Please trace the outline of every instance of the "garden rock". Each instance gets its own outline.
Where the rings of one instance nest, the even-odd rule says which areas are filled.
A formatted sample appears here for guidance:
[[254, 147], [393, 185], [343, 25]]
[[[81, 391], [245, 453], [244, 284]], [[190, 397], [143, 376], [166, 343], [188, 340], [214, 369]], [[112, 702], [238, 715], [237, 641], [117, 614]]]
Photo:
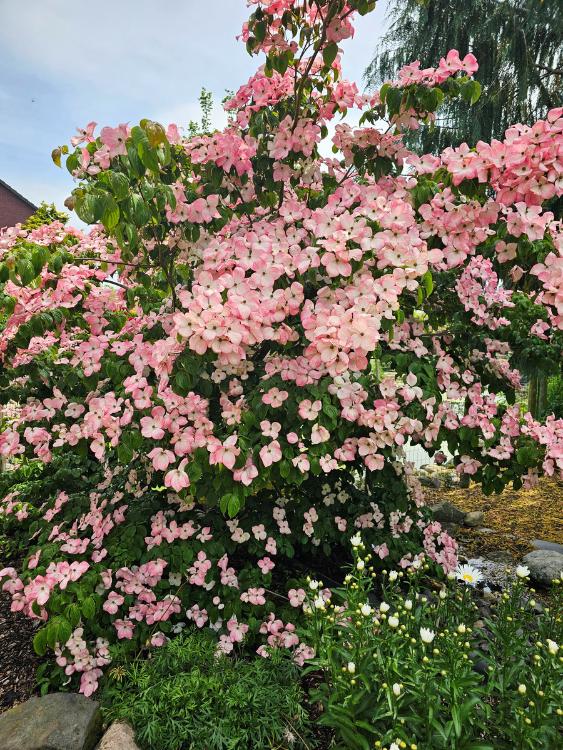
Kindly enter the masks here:
[[533, 547], [537, 550], [546, 550], [558, 552], [563, 554], [563, 544], [560, 544], [553, 542], [536, 539], [532, 540]]
[[93, 750], [101, 734], [102, 718], [98, 703], [81, 695], [70, 693], [55, 693], [41, 697], [34, 697], [25, 702], [14, 707], [0, 716], [0, 750]]
[[134, 732], [131, 726], [125, 722], [114, 722], [108, 729], [102, 738], [96, 750], [139, 750], [138, 746], [135, 741], [135, 737]]
[[473, 528], [480, 526], [484, 520], [484, 513], [481, 511], [473, 511], [466, 514], [464, 520], [464, 525], [468, 527]]
[[447, 501], [444, 501], [432, 506], [431, 509], [434, 519], [438, 521], [456, 524], [463, 524], [466, 514]]
[[563, 554], [553, 550], [538, 549], [529, 553], [524, 557], [523, 562], [530, 570], [530, 577], [537, 583], [545, 586], [549, 586], [552, 580], [560, 577], [563, 567]]

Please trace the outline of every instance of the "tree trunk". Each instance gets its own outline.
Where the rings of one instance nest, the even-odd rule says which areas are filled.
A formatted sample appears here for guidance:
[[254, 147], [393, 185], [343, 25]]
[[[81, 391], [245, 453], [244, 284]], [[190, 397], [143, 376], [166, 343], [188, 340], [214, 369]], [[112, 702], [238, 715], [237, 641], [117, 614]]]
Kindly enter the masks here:
[[547, 399], [547, 377], [542, 371], [536, 371], [530, 378], [528, 392], [528, 410], [534, 418], [541, 417], [545, 411]]

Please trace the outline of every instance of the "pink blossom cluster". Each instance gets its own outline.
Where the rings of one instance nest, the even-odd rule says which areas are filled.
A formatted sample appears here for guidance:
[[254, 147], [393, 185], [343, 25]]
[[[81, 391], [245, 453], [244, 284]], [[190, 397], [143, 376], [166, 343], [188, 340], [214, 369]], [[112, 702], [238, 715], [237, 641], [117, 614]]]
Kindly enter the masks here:
[[475, 56], [471, 53], [466, 54], [462, 60], [458, 51], [452, 48], [447, 54], [445, 58], [441, 58], [438, 68], [431, 68], [421, 69], [419, 60], [405, 66], [398, 72], [398, 81], [394, 84], [402, 87], [414, 84], [421, 84], [428, 87], [433, 87], [442, 83], [455, 74], [461, 72], [471, 77], [478, 69], [478, 64]]

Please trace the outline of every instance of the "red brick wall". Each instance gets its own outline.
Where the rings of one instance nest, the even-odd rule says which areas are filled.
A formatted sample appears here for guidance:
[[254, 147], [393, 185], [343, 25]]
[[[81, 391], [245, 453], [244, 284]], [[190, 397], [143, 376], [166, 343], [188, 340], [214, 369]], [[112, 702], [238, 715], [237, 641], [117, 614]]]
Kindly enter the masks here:
[[0, 228], [8, 226], [12, 226], [20, 222], [24, 222], [35, 210], [0, 183]]

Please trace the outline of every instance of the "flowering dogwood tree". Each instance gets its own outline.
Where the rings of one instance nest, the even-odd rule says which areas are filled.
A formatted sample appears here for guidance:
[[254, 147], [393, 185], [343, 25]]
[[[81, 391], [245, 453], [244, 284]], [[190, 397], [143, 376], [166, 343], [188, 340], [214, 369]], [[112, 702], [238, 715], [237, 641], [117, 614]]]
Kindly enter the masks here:
[[[216, 629], [224, 652], [252, 634], [262, 634], [264, 645], [291, 648], [299, 662], [310, 654], [289, 619], [305, 598], [295, 579], [314, 556], [339, 556], [340, 543], [360, 528], [380, 559], [389, 556], [407, 569], [426, 555], [448, 571], [456, 564], [456, 544], [425, 511], [422, 492], [402, 450], [408, 441], [434, 452], [446, 441], [460, 473], [469, 474], [489, 492], [535, 483], [539, 473], [563, 472], [563, 420], [536, 421], [513, 402], [521, 378], [515, 366], [524, 325], [538, 352], [557, 359], [563, 326], [563, 235], [552, 209], [562, 193], [563, 112], [557, 109], [532, 127], [514, 125], [503, 140], [446, 150], [440, 157], [415, 155], [403, 145], [401, 132], [432, 120], [443, 100], [461, 97], [470, 105], [479, 95], [476, 58], [451, 50], [436, 68], [422, 70], [415, 62], [373, 96], [361, 96], [356, 85], [341, 78], [340, 42], [353, 35], [353, 19], [374, 9], [374, 0], [250, 0], [253, 11], [241, 34], [249, 52], [266, 60], [225, 105], [231, 119], [224, 131], [185, 138], [177, 127], [151, 122], [100, 128], [92, 121], [53, 155], [78, 181], [71, 200], [80, 218], [95, 226], [87, 235], [56, 223], [27, 232], [15, 226], [0, 237], [3, 320], [1, 398], [21, 404], [18, 417], [1, 432], [0, 453], [13, 463], [2, 511], [28, 524], [33, 547], [21, 573], [10, 567], [0, 573], [15, 609], [47, 622], [35, 639], [38, 650], [53, 646], [66, 677], [80, 673], [80, 690], [92, 694], [111, 655], [107, 642], [119, 640], [122, 649], [161, 644], [187, 621]], [[341, 121], [351, 108], [363, 110], [358, 128]], [[28, 457], [31, 475], [22, 493], [20, 457]]]

